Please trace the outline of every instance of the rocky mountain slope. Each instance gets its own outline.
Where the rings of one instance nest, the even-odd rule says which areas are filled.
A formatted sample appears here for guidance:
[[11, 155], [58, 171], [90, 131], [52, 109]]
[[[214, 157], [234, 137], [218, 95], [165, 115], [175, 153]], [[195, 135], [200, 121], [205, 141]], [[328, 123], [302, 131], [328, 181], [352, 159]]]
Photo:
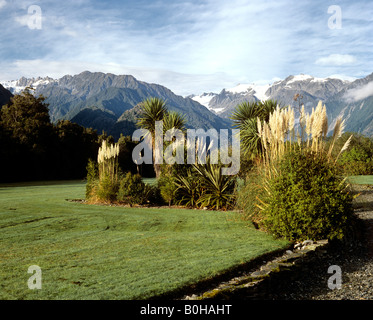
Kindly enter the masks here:
[[1, 91], [7, 92], [3, 99], [8, 99], [10, 92], [17, 93], [28, 85], [36, 88], [36, 94], [43, 94], [50, 105], [50, 113], [52, 121], [56, 122], [60, 119], [68, 119], [85, 126], [97, 129], [99, 133], [103, 130], [116, 136], [120, 134], [131, 134], [135, 128], [136, 117], [138, 113], [134, 108], [143, 100], [150, 97], [159, 97], [167, 101], [169, 109], [185, 114], [187, 119], [188, 127], [208, 129], [213, 128], [229, 128], [231, 124], [229, 117], [236, 106], [243, 101], [254, 101], [271, 99], [276, 100], [283, 106], [292, 105], [297, 111], [298, 103], [293, 99], [295, 94], [300, 94], [307, 112], [317, 105], [319, 100], [326, 104], [331, 129], [337, 117], [342, 116], [346, 121], [346, 130], [358, 132], [368, 135], [373, 135], [373, 73], [364, 78], [353, 81], [348, 81], [335, 78], [318, 78], [308, 75], [293, 75], [269, 85], [241, 84], [229, 89], [224, 89], [219, 93], [207, 93], [185, 97], [178, 96], [166, 87], [137, 80], [134, 76], [108, 74], [97, 72], [93, 73], [86, 71], [74, 76], [67, 75], [59, 79], [45, 78], [21, 78], [17, 81], [10, 81], [1, 83], [10, 91]]
[[368, 136], [373, 136], [373, 73], [364, 78], [356, 80], [350, 83], [339, 92], [326, 101], [328, 116], [333, 120], [339, 117], [343, 117], [346, 121], [346, 130], [348, 131], [359, 132]]
[[85, 126], [94, 127], [99, 133], [103, 130], [116, 136], [121, 132], [131, 134], [134, 127], [133, 123], [136, 119], [126, 119], [124, 112], [133, 108], [145, 99], [152, 97], [159, 97], [166, 101], [169, 109], [184, 114], [187, 120], [188, 127], [205, 129], [214, 128], [226, 128], [230, 127], [230, 121], [219, 117], [194, 100], [177, 95], [164, 86], [139, 81], [131, 75], [116, 75], [107, 73], [85, 71], [77, 75], [66, 75], [59, 79], [43, 78], [30, 79], [22, 78], [16, 81], [6, 83], [11, 91], [16, 93], [26, 86], [31, 86], [35, 88], [35, 93], [44, 95], [49, 106], [51, 119], [54, 123], [61, 119], [68, 119]]
[[201, 95], [193, 95], [189, 97], [203, 104], [208, 108], [224, 118], [228, 118], [236, 106], [243, 101], [254, 101], [272, 99], [277, 101], [283, 106], [291, 105], [297, 110], [299, 105], [297, 101], [294, 101], [294, 95], [299, 94], [303, 97], [301, 102], [305, 105], [306, 112], [310, 112], [313, 107], [316, 107], [319, 100], [326, 104], [331, 129], [333, 125], [338, 117], [341, 116], [346, 120], [346, 130], [351, 131], [360, 132], [367, 135], [373, 135], [373, 73], [364, 78], [353, 81], [348, 81], [335, 78], [318, 78], [308, 75], [292, 75], [283, 80], [277, 81], [270, 85], [265, 86], [249, 85], [240, 85], [231, 89], [223, 89], [219, 94], [215, 93], [205, 93]]

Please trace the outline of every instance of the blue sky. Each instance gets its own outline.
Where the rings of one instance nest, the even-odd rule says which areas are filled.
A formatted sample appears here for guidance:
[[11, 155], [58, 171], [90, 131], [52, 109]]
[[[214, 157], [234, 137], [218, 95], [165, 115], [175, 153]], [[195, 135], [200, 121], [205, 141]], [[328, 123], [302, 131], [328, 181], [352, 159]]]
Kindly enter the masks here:
[[[86, 70], [135, 75], [138, 80], [162, 84], [178, 94], [185, 95], [212, 91], [219, 92], [223, 88], [233, 87], [239, 83], [271, 83], [292, 74], [308, 74], [318, 77], [338, 75], [344, 78], [362, 78], [373, 72], [373, 0], [349, 1], [243, 0], [206, 0], [202, 1], [140, 0], [108, 1], [73, 0], [56, 1], [42, 0], [0, 0], [0, 80], [11, 80], [24, 76], [28, 77], [47, 76], [57, 78], [67, 74], [76, 74]], [[35, 17], [35, 11], [27, 12], [32, 4], [41, 9], [41, 28], [30, 29]], [[338, 6], [341, 11], [341, 20], [335, 20], [335, 11], [328, 12], [329, 6]], [[329, 26], [340, 21], [342, 25], [334, 29]]]

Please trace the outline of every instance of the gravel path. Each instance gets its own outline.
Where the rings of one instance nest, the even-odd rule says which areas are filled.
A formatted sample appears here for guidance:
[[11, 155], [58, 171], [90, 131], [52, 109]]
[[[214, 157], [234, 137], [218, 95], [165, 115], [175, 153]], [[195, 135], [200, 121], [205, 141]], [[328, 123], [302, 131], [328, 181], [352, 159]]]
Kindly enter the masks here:
[[[302, 275], [302, 277], [284, 286], [275, 292], [269, 293], [267, 299], [282, 300], [373, 300], [373, 186], [354, 186], [354, 191], [361, 193], [354, 203], [356, 213], [363, 223], [364, 229], [361, 238], [353, 243], [346, 244], [345, 246], [332, 248], [324, 257], [319, 259], [309, 271]], [[328, 274], [328, 268], [333, 265], [337, 265], [341, 268], [342, 276], [342, 285], [340, 289], [329, 289], [327, 280], [335, 274]]]

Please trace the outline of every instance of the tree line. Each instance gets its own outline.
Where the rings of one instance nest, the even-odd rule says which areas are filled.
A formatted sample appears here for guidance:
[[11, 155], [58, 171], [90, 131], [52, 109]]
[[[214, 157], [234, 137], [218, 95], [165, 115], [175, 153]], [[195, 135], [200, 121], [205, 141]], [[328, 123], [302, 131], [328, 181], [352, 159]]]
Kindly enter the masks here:
[[[1, 107], [0, 112], [0, 182], [10, 182], [40, 180], [86, 179], [87, 173], [87, 166], [89, 158], [96, 161], [99, 147], [104, 139], [109, 143], [114, 143], [114, 138], [103, 132], [99, 134], [91, 128], [86, 128], [67, 120], [61, 120], [54, 124], [50, 120], [48, 105], [45, 101], [45, 97], [41, 95], [37, 97], [33, 95], [32, 88], [26, 88], [23, 92], [10, 98], [9, 102]], [[138, 142], [132, 141], [131, 137], [120, 135], [118, 142], [120, 149], [118, 160], [119, 166], [123, 172], [139, 173], [144, 177], [155, 177], [153, 165], [146, 165], [136, 166], [132, 160], [132, 151]]]
[[96, 157], [99, 144], [99, 137], [96, 131], [85, 128], [64, 119], [55, 124], [51, 123], [47, 104], [43, 96], [35, 97], [32, 93], [30, 88], [26, 88], [23, 92], [11, 98], [9, 102], [0, 109], [0, 182], [39, 180], [64, 179], [73, 179], [84, 178], [86, 174], [87, 159]]

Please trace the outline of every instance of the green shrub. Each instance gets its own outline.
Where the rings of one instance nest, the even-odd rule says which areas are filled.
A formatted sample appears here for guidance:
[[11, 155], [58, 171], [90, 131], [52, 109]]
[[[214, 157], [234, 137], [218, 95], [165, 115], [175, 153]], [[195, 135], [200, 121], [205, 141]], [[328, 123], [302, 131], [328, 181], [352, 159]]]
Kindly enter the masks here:
[[133, 174], [129, 171], [125, 176], [120, 179], [119, 188], [117, 197], [117, 201], [128, 204], [131, 206], [134, 204], [143, 204], [146, 200], [145, 185], [140, 175], [138, 174]]
[[93, 198], [95, 194], [95, 190], [97, 186], [98, 182], [98, 167], [96, 162], [89, 158], [88, 163], [86, 168], [87, 172], [87, 176], [86, 193], [86, 199], [88, 199], [88, 200]]
[[244, 180], [239, 180], [237, 188], [237, 198], [235, 207], [242, 212], [243, 218], [247, 220], [252, 220], [255, 224], [260, 224], [261, 219], [260, 210], [258, 206], [259, 202], [258, 200], [263, 194], [263, 186], [264, 177], [263, 170], [259, 167], [254, 167], [251, 171], [247, 172], [246, 176]]
[[316, 155], [310, 151], [298, 151], [285, 154], [278, 167], [278, 174], [273, 178], [268, 180], [269, 191], [264, 199], [262, 207], [265, 218], [264, 224], [275, 236], [285, 238], [289, 240], [299, 240], [310, 239], [314, 240], [325, 239], [342, 239], [349, 231], [353, 221], [352, 196], [348, 191], [346, 185], [334, 167], [320, 154]]
[[175, 178], [174, 178], [170, 175], [164, 175], [158, 180], [158, 184], [161, 196], [167, 202], [170, 207], [172, 202], [175, 198], [175, 195], [177, 187], [175, 183]]
[[369, 155], [367, 151], [362, 148], [358, 146], [354, 146], [349, 150], [343, 153], [339, 159], [338, 162], [342, 167], [345, 174], [348, 175], [371, 175], [373, 172], [373, 158]]
[[111, 177], [108, 175], [104, 175], [104, 176], [100, 178], [95, 189], [95, 200], [101, 202], [110, 203], [115, 201], [116, 200], [119, 187], [119, 183], [115, 181], [113, 181]]
[[159, 187], [156, 185], [145, 184], [144, 189], [144, 203], [148, 204], [159, 205], [164, 204], [163, 198], [162, 198]]

